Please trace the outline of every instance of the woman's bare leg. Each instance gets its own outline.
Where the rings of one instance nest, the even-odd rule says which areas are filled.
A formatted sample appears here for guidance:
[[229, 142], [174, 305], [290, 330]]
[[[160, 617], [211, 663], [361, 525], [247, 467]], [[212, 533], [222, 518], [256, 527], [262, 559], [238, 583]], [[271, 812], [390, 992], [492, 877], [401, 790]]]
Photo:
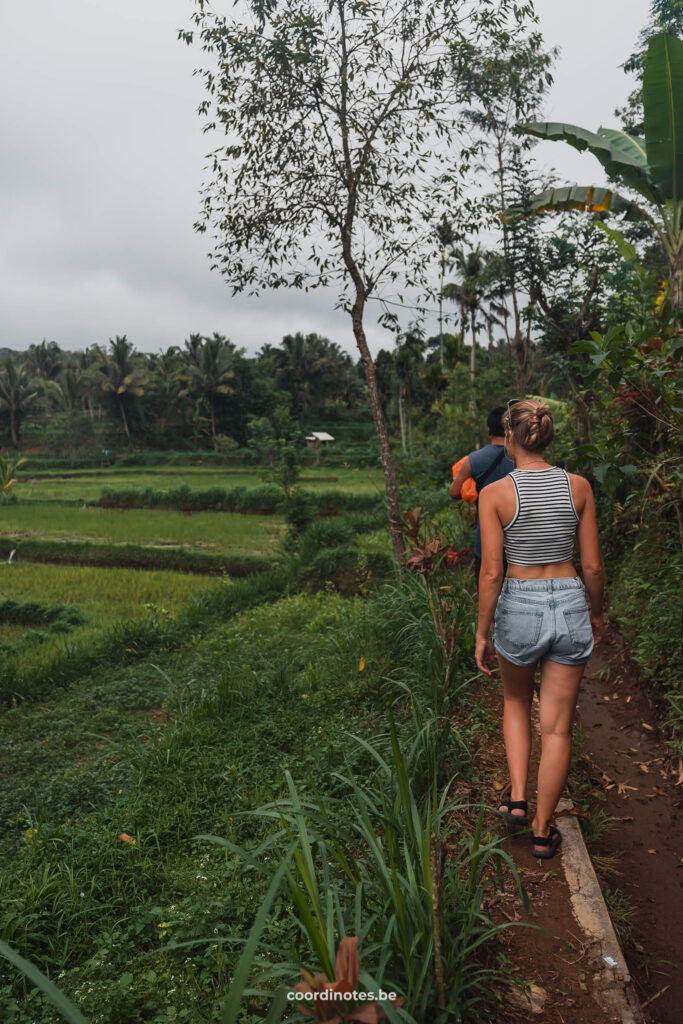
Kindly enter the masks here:
[[[516, 666], [498, 653], [498, 658], [503, 686], [504, 703], [503, 726], [504, 739], [511, 784], [511, 801], [526, 800], [527, 781], [531, 746], [531, 729], [530, 712], [533, 695], [533, 684], [536, 665], [524, 666]], [[523, 816], [523, 811], [514, 809], [511, 813]]]
[[550, 821], [566, 784], [571, 754], [571, 733], [579, 687], [584, 667], [559, 664], [550, 660], [543, 660], [541, 669], [540, 718], [542, 749], [539, 767], [536, 815], [532, 823], [534, 835], [548, 837]]

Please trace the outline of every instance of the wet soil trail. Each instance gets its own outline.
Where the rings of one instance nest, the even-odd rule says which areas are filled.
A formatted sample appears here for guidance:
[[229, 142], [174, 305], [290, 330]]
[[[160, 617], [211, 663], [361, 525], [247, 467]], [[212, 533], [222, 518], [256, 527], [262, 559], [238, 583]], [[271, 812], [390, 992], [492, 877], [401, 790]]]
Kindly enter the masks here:
[[[528, 830], [509, 830], [491, 817], [490, 828], [507, 836], [503, 847], [511, 854], [529, 899], [528, 919], [513, 883], [509, 879], [504, 891], [495, 896], [489, 909], [495, 923], [527, 922], [534, 927], [512, 927], [502, 933], [500, 941], [505, 951], [513, 976], [533, 984], [530, 1007], [521, 994], [507, 999], [495, 1018], [495, 1024], [515, 1024], [532, 1020], [541, 1024], [613, 1024], [615, 1019], [600, 1006], [593, 995], [593, 977], [603, 968], [594, 942], [584, 934], [573, 913], [569, 887], [562, 867], [561, 854], [548, 861], [534, 859]], [[507, 784], [507, 769], [501, 730], [496, 730], [477, 751], [476, 756], [483, 775], [483, 788], [471, 794], [475, 802], [481, 795], [489, 807], [496, 807], [504, 797]], [[540, 741], [534, 730], [529, 780], [530, 812], [534, 808]], [[489, 710], [498, 718], [502, 718], [502, 697], [499, 686], [495, 684], [481, 695]], [[487, 1019], [487, 1024], [494, 1024], [494, 1019]]]
[[[589, 838], [589, 849], [602, 889], [620, 890], [634, 910], [629, 934], [620, 941], [647, 1024], [679, 1024], [683, 1019], [683, 974], [680, 969], [683, 949], [683, 765], [666, 744], [657, 727], [657, 712], [648, 685], [629, 658], [619, 633], [612, 629], [588, 666], [579, 697], [579, 722], [582, 732], [582, 753], [571, 776], [578, 786], [570, 794], [577, 808], [586, 808], [589, 815], [608, 815], [608, 827], [594, 842]], [[512, 1004], [502, 1008], [496, 1024], [532, 1019], [542, 1024], [603, 1024], [611, 1019], [592, 997], [590, 980], [596, 969], [596, 951], [583, 935], [571, 909], [570, 895], [559, 855], [546, 863], [533, 858], [528, 833], [511, 831], [505, 845], [513, 857], [530, 900], [530, 923], [539, 927], [508, 929], [502, 940], [514, 974], [537, 985], [534, 1012]], [[507, 770], [501, 732], [495, 730], [474, 754], [482, 772], [481, 787], [470, 793], [475, 800], [482, 795], [489, 806], [496, 806], [506, 794]], [[523, 921], [526, 915], [512, 885], [496, 898], [491, 911], [495, 921]], [[502, 714], [502, 698], [497, 678], [480, 698], [498, 720]], [[529, 783], [530, 811], [534, 808], [540, 740], [534, 734]]]
[[[593, 787], [587, 798], [592, 813], [601, 808], [613, 819], [610, 827], [591, 850], [602, 886], [621, 890], [633, 908], [632, 939], [621, 943], [646, 1019], [657, 1024], [679, 1024], [683, 1018], [683, 974], [680, 970], [683, 950], [683, 773], [679, 759], [674, 757], [659, 733], [650, 688], [628, 656], [621, 636], [611, 630], [589, 665], [581, 690], [578, 718], [583, 731], [584, 754], [579, 766]], [[613, 868], [618, 874], [606, 872], [601, 864]]]

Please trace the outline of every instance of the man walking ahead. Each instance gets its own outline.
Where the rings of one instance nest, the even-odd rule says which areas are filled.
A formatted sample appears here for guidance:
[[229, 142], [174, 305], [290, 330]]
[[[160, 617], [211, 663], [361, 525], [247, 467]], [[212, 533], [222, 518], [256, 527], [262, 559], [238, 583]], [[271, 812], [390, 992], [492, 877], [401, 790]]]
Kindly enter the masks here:
[[[449, 490], [450, 496], [455, 499], [460, 497], [463, 484], [471, 476], [476, 483], [478, 494], [486, 486], [508, 475], [514, 468], [514, 464], [504, 451], [504, 431], [502, 418], [507, 408], [501, 406], [492, 410], [487, 417], [487, 425], [490, 443], [481, 449], [471, 452], [464, 460]], [[478, 584], [482, 553], [479, 518], [477, 511], [474, 551], [474, 567], [475, 579]]]

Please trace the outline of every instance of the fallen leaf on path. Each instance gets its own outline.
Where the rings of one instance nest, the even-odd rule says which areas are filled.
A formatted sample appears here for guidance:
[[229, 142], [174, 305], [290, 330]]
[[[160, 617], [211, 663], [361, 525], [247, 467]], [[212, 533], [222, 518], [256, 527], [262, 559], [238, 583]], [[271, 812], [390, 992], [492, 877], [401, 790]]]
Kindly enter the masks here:
[[608, 695], [604, 695], [603, 698], [603, 700], [608, 702], [610, 701], [610, 697]]
[[612, 694], [612, 700], [618, 700], [620, 696], [619, 694], [615, 692], [615, 693]]
[[626, 791], [629, 790], [633, 791], [637, 791], [639, 787], [635, 787], [622, 783], [618, 783], [618, 795], [622, 796], [626, 798], [628, 795]]
[[639, 766], [640, 771], [644, 773], [649, 773], [649, 768], [647, 763], [640, 763]]
[[654, 731], [654, 727], [644, 722], [642, 723], [641, 723], [643, 728], [649, 731]]
[[634, 817], [632, 816], [626, 816], [621, 818], [622, 822], [626, 823], [634, 821]]
[[499, 791], [503, 789], [503, 783], [494, 780], [493, 787], [496, 791]]
[[657, 850], [653, 848], [648, 850], [648, 854], [657, 854]]
[[556, 817], [567, 816], [575, 816], [584, 818], [588, 818], [591, 816], [589, 812], [580, 810], [574, 807], [574, 808], [563, 810], [556, 813]]
[[626, 698], [626, 703], [628, 703], [631, 701], [632, 697], [633, 696], [629, 695]]
[[121, 833], [116, 837], [120, 840], [124, 842], [132, 845], [136, 845], [136, 839], [125, 833]]

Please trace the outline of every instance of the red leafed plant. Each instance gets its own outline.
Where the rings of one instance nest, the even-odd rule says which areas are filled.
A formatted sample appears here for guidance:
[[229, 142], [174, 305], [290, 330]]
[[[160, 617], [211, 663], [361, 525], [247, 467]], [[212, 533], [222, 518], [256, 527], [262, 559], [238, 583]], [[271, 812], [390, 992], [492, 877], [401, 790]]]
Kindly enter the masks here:
[[405, 564], [409, 569], [422, 575], [425, 582], [430, 611], [437, 636], [442, 647], [446, 663], [446, 680], [449, 680], [460, 627], [456, 619], [457, 609], [452, 579], [448, 574], [460, 564], [461, 554], [444, 539], [442, 533], [431, 524], [420, 508], [406, 512], [403, 516], [403, 535], [410, 549]]
[[[386, 1018], [386, 1013], [376, 1001], [369, 1002], [360, 1008], [350, 1005], [351, 1001], [343, 998], [345, 994], [351, 995], [358, 991], [359, 970], [358, 937], [347, 937], [340, 942], [335, 963], [335, 980], [330, 982], [325, 974], [310, 975], [308, 971], [302, 970], [304, 980], [295, 986], [296, 990], [312, 997], [313, 1008], [298, 1007], [299, 1013], [326, 1024], [341, 1024], [348, 1021], [376, 1024]], [[393, 1007], [399, 1007], [405, 1001], [403, 997], [397, 997], [393, 1002]]]

